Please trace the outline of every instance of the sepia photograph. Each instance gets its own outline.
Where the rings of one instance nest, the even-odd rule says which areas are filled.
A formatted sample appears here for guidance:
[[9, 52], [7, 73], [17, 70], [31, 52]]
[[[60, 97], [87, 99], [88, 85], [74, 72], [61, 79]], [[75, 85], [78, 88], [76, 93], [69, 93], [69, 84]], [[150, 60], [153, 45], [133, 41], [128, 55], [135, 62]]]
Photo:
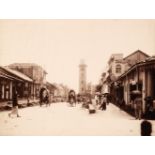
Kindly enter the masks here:
[[155, 136], [155, 19], [0, 19], [0, 136]]

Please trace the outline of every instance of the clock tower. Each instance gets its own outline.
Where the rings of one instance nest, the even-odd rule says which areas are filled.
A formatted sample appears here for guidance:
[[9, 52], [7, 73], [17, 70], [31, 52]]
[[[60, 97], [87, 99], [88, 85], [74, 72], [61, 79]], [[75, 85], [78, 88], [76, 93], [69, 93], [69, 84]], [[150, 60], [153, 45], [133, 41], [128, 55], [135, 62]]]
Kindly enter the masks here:
[[86, 92], [86, 68], [87, 66], [84, 62], [84, 60], [81, 60], [81, 62], [79, 66], [79, 93], [81, 94], [85, 94]]

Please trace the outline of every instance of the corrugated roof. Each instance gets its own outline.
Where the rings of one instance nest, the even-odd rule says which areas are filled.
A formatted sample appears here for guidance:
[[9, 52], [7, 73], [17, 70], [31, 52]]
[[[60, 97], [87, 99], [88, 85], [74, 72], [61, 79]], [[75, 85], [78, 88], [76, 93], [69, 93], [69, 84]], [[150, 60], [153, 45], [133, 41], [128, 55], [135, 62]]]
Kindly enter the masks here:
[[[15, 80], [22, 81], [24, 80], [16, 76], [15, 76], [13, 75], [15, 74], [11, 75], [7, 73], [11, 73], [9, 72], [4, 68], [0, 66], [0, 77], [6, 78], [11, 80]], [[1, 71], [1, 69], [2, 69], [2, 70]]]
[[29, 82], [33, 82], [33, 80], [24, 74], [18, 71], [11, 69], [7, 67], [2, 67], [2, 68], [11, 73], [24, 80]]
[[155, 63], [155, 58], [151, 57], [150, 58], [144, 61], [142, 61], [138, 63], [135, 64], [124, 73], [121, 75], [120, 75], [118, 79], [119, 79], [125, 76], [130, 72], [137, 67], [149, 64], [154, 63]]
[[13, 79], [5, 75], [1, 74], [0, 73], [0, 77], [5, 78], [10, 80], [14, 80]]

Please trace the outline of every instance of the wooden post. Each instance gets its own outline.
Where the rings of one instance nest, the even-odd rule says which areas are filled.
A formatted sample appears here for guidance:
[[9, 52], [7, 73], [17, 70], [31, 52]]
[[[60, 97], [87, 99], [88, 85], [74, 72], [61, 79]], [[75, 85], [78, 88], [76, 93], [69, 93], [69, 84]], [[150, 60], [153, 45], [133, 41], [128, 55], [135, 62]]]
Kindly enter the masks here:
[[142, 108], [144, 114], [145, 112], [145, 100], [144, 100], [146, 96], [146, 77], [145, 68], [143, 71], [143, 79], [142, 83], [143, 81], [142, 86]]

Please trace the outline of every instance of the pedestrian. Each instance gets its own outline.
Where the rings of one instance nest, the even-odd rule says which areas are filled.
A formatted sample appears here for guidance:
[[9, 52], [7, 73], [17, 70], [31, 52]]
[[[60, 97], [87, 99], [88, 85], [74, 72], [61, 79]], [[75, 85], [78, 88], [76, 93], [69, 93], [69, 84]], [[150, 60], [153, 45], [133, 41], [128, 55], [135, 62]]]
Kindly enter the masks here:
[[40, 90], [39, 95], [40, 102], [39, 100], [40, 108], [42, 106], [43, 102], [43, 93], [45, 89], [43, 86]]
[[45, 100], [46, 107], [49, 106], [50, 106], [49, 96], [50, 98], [49, 94], [50, 95], [48, 88], [47, 90], [46, 88], [45, 92], [45, 96], [44, 100]]
[[81, 102], [80, 98], [80, 94], [77, 94], [77, 98], [76, 96], [77, 100], [77, 104], [80, 104], [80, 100]]
[[97, 95], [95, 95], [95, 98], [94, 98], [97, 106], [99, 103], [99, 99]]
[[142, 114], [142, 98], [141, 93], [137, 93], [134, 101], [135, 113], [135, 115], [136, 119], [137, 119], [141, 120]]
[[144, 120], [141, 124], [141, 136], [151, 136], [152, 130], [152, 124], [148, 121]]
[[108, 92], [106, 98], [107, 96], [107, 105], [109, 105], [110, 101], [110, 96]]
[[94, 107], [96, 111], [97, 109], [97, 103], [95, 97], [92, 97], [92, 104]]
[[91, 103], [93, 102], [89, 102], [88, 105], [89, 114], [96, 113], [96, 110], [93, 104]]
[[11, 113], [8, 114], [9, 117], [11, 117], [11, 115], [17, 115], [15, 116], [20, 117], [18, 113], [18, 94], [16, 88], [17, 87], [13, 87], [12, 98], [12, 109]]
[[104, 96], [102, 96], [101, 101], [101, 107], [100, 105], [99, 109], [104, 110], [106, 110], [107, 98]]

